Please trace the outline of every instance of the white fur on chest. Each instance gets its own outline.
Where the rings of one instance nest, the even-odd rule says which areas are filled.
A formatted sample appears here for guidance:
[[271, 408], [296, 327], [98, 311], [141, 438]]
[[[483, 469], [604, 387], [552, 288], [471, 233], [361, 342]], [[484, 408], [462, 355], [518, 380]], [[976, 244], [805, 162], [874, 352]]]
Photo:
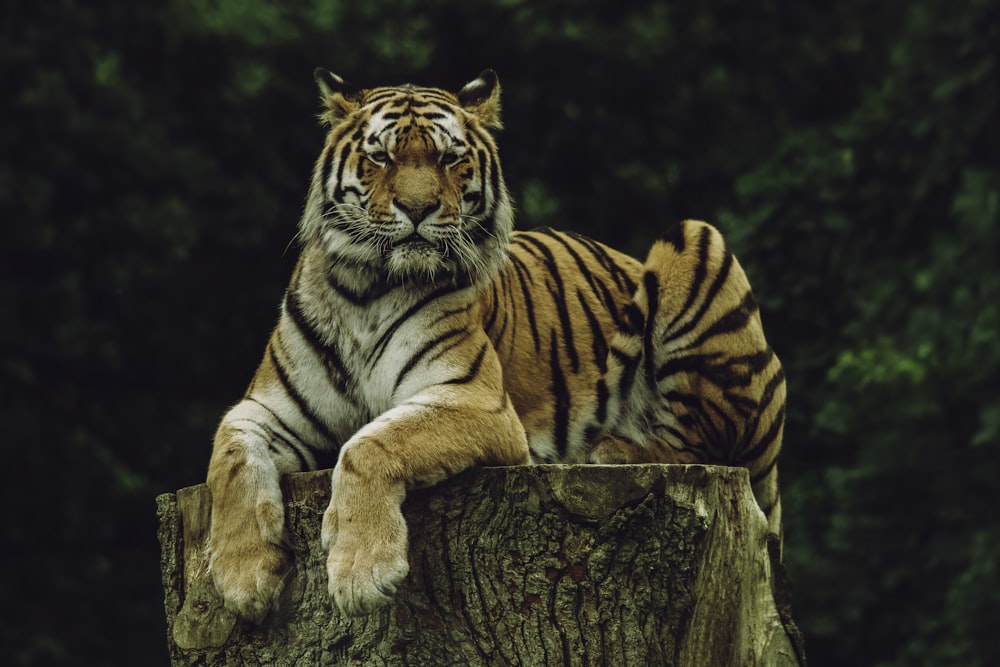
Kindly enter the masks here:
[[[304, 296], [303, 309], [317, 336], [328, 344], [326, 352], [309, 345], [297, 345], [294, 363], [297, 385], [305, 387], [315, 399], [322, 418], [343, 442], [368, 422], [429, 386], [462, 374], [461, 364], [445, 355], [427, 354], [413, 362], [414, 357], [443, 326], [455, 328], [455, 320], [469, 315], [461, 307], [469, 297], [460, 291], [445, 293], [417, 308], [424, 296], [405, 289], [396, 289], [364, 305], [356, 305], [328, 293], [321, 298]], [[303, 343], [305, 339], [287, 315], [280, 324]], [[334, 390], [337, 378], [349, 389], [346, 394]], [[455, 315], [443, 324], [441, 312], [455, 311]], [[331, 364], [340, 372], [331, 376]]]

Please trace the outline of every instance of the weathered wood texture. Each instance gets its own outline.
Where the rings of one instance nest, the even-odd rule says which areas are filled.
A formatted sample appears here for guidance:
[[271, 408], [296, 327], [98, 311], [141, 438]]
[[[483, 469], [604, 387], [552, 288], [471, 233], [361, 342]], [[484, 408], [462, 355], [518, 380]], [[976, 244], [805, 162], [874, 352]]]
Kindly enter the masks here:
[[224, 610], [207, 574], [204, 552], [210, 513], [210, 494], [203, 484], [158, 497], [169, 650], [174, 665], [540, 665], [649, 665], [710, 666], [804, 665], [800, 640], [789, 617], [776, 607], [765, 519], [755, 505], [745, 470], [711, 466], [645, 465], [637, 466], [543, 466], [476, 469], [429, 489], [411, 491], [403, 509], [410, 529], [410, 574], [394, 603], [367, 617], [345, 618], [332, 609], [326, 590], [325, 557], [320, 544], [321, 517], [329, 498], [329, 471], [289, 475], [284, 480], [288, 530], [295, 560], [280, 611], [258, 627], [241, 622]]

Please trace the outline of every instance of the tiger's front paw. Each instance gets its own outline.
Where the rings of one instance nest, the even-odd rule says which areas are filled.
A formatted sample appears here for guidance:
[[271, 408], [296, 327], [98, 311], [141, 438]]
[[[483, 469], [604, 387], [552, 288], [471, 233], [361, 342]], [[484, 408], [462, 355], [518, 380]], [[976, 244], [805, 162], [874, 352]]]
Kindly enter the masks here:
[[291, 560], [289, 553], [282, 545], [284, 522], [283, 509], [279, 500], [277, 504], [265, 502], [258, 503], [255, 514], [241, 517], [224, 514], [213, 519], [209, 550], [210, 571], [216, 587], [223, 599], [226, 610], [259, 624], [269, 612], [276, 608], [290, 568]]
[[349, 511], [339, 510], [332, 504], [323, 517], [323, 545], [329, 549], [327, 564], [329, 593], [340, 612], [351, 617], [366, 614], [390, 602], [408, 573], [406, 524], [398, 507], [386, 508], [386, 514], [363, 521]]

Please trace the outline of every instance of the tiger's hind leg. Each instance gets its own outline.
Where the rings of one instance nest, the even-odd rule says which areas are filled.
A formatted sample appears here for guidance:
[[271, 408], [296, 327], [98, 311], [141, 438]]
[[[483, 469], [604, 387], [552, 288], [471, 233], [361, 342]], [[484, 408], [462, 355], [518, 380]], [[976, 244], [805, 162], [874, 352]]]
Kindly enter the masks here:
[[784, 425], [785, 381], [780, 362], [766, 342], [755, 300], [745, 273], [715, 228], [703, 222], [689, 220], [675, 226], [653, 244], [645, 263], [643, 274], [627, 312], [630, 327], [613, 337], [609, 359], [609, 386], [616, 387], [618, 421], [611, 441], [596, 441], [589, 460], [630, 458], [634, 462], [688, 462], [743, 466], [749, 470], [754, 493], [773, 530], [780, 533], [780, 501], [778, 495], [776, 463]]
[[602, 435], [591, 444], [587, 456], [587, 462], [594, 464], [638, 464], [661, 463], [686, 464], [699, 462], [691, 451], [683, 448], [673, 448], [654, 435], [650, 435], [639, 442], [625, 437], [614, 435]]

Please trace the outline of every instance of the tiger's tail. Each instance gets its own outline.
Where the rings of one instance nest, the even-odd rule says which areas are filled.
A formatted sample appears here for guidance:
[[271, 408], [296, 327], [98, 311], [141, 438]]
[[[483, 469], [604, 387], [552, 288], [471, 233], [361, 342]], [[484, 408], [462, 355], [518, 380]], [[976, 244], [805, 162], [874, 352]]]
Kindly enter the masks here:
[[781, 364], [765, 339], [755, 299], [743, 269], [728, 248], [718, 230], [704, 222], [687, 220], [673, 227], [653, 244], [646, 261], [640, 283], [626, 312], [627, 328], [614, 336], [609, 357], [610, 381], [617, 383], [623, 436], [639, 445], [642, 460], [670, 463], [705, 463], [743, 466], [749, 470], [753, 492], [773, 531], [781, 535], [781, 513], [777, 467], [785, 416], [785, 379]]

